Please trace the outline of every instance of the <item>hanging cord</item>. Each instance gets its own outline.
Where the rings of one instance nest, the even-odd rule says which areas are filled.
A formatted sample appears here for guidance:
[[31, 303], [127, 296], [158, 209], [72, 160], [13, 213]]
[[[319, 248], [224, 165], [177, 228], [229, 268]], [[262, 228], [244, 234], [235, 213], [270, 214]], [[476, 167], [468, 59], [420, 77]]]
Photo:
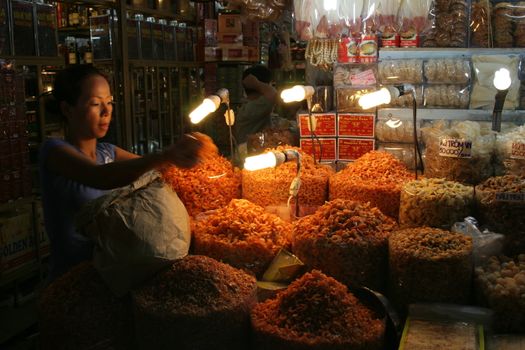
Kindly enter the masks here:
[[420, 148], [418, 139], [417, 124], [417, 103], [415, 93], [411, 88], [410, 93], [412, 97], [413, 115], [413, 126], [414, 148], [414, 152], [415, 174], [415, 179], [418, 180], [418, 158], [422, 174], [424, 171], [424, 167]]

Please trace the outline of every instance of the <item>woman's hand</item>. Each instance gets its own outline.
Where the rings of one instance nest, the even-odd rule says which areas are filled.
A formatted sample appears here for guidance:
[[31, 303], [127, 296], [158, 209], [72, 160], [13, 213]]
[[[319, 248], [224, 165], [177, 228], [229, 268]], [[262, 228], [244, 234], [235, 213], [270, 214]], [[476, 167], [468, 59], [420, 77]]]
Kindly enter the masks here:
[[195, 166], [199, 161], [199, 152], [202, 146], [202, 142], [196, 137], [191, 134], [185, 134], [179, 141], [172, 146], [167, 149], [163, 152], [163, 156], [166, 161], [172, 163], [176, 166], [182, 168], [191, 168]]

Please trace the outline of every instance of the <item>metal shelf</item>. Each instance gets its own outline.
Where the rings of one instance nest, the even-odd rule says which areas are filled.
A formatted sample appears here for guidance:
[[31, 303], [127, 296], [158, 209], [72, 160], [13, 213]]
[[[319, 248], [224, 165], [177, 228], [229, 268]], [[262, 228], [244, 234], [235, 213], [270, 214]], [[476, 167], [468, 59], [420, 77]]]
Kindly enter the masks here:
[[[462, 120], [485, 121], [490, 121], [492, 117], [492, 110], [454, 109], [417, 109], [417, 119], [434, 120], [444, 119], [451, 120]], [[394, 117], [402, 119], [412, 119], [412, 108], [383, 108], [378, 110], [378, 119], [387, 119], [390, 117]], [[502, 113], [502, 117], [503, 121], [512, 122], [523, 122], [525, 119], [525, 110], [504, 110]]]
[[523, 54], [524, 48], [381, 48], [379, 51], [379, 59], [402, 59], [419, 58], [423, 59], [428, 58], [466, 57], [470, 57], [473, 55], [505, 55], [514, 54], [519, 55]]
[[126, 6], [126, 10], [135, 13], [140, 13], [145, 15], [158, 17], [176, 20], [180, 22], [190, 23], [194, 23], [196, 19], [183, 15], [170, 13], [169, 11], [163, 10], [154, 9], [146, 8], [141, 8]]

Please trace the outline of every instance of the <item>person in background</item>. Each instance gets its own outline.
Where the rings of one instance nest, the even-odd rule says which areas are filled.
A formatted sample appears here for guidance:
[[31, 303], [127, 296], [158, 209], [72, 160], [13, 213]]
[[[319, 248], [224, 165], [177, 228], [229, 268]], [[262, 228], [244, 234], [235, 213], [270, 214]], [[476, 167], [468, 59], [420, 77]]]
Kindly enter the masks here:
[[66, 122], [65, 140], [53, 138], [46, 140], [41, 147], [39, 157], [39, 165], [45, 226], [50, 242], [51, 251], [49, 280], [53, 280], [80, 262], [91, 259], [94, 245], [91, 241], [76, 231], [74, 222], [76, 214], [85, 203], [104, 194], [109, 190], [130, 184], [146, 172], [168, 164], [186, 168], [194, 166], [198, 161], [197, 155], [202, 143], [190, 135], [186, 135], [178, 142], [161, 153], [148, 155], [141, 157], [109, 143], [97, 141], [106, 135], [111, 122], [114, 101], [107, 78], [92, 65], [73, 65], [57, 73], [49, 108], [62, 115]]
[[242, 84], [248, 100], [240, 107], [235, 116], [235, 135], [238, 146], [239, 156], [241, 161], [246, 157], [247, 149], [246, 140], [247, 142], [247, 136], [261, 131], [271, 123], [271, 115], [274, 107], [277, 101], [277, 91], [270, 85], [271, 79], [271, 71], [263, 65], [256, 65], [244, 70], [242, 77]]

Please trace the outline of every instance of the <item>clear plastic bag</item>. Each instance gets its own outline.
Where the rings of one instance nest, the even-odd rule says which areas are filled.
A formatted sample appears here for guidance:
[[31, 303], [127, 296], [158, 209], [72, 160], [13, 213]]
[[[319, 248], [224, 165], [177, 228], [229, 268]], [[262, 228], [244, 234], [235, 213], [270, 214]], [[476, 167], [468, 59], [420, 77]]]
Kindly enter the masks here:
[[382, 143], [378, 145], [377, 150], [387, 152], [391, 154], [403, 163], [407, 168], [412, 170], [415, 169], [414, 149], [413, 144], [408, 143], [404, 144], [400, 143]]
[[422, 128], [423, 136], [426, 148], [424, 152], [425, 164], [425, 175], [429, 177], [444, 178], [448, 180], [471, 184], [477, 184], [493, 175], [492, 161], [492, 157], [494, 150], [494, 136], [493, 132], [481, 127], [480, 123], [468, 121], [450, 123], [451, 127], [447, 127], [449, 123], [435, 123], [431, 126]]
[[407, 83], [412, 84], [419, 84], [423, 83], [423, 61], [419, 59], [408, 59], [406, 60], [384, 60], [378, 63], [379, 78], [381, 83], [386, 84], [403, 84]]
[[442, 108], [465, 109], [469, 107], [470, 93], [469, 86], [459, 85], [427, 85], [424, 89], [424, 106], [430, 108]]
[[468, 42], [469, 24], [469, 0], [457, 0], [453, 1], [447, 0], [436, 0], [430, 12], [432, 20], [432, 28], [427, 32], [423, 42], [423, 47], [467, 47]]
[[377, 64], [336, 64], [334, 67], [334, 76], [333, 83], [335, 88], [342, 87], [360, 87], [375, 86], [378, 80]]
[[495, 5], [492, 11], [492, 23], [494, 39], [494, 47], [504, 48], [517, 47], [525, 47], [525, 2], [521, 1], [522, 2], [501, 2]]
[[492, 47], [491, 16], [490, 14], [491, 8], [489, 0], [471, 0], [471, 5], [470, 38], [470, 47], [481, 48], [487, 48]]
[[525, 176], [525, 125], [508, 130], [507, 132], [498, 133], [496, 136], [496, 146], [495, 169], [496, 175], [512, 175]]
[[410, 227], [427, 226], [448, 229], [457, 221], [472, 214], [473, 209], [474, 191], [473, 187], [469, 186], [465, 186], [456, 182], [433, 178], [429, 179], [425, 178], [406, 183], [401, 192], [399, 222], [402, 227]]
[[[391, 107], [412, 108], [413, 101], [411, 94], [404, 94], [397, 97], [392, 97], [390, 104], [387, 106]], [[422, 107], [424, 104], [424, 85], [415, 85], [413, 90], [415, 94], [417, 106]], [[384, 85], [388, 88], [390, 86]]]
[[420, 36], [427, 31], [431, 25], [428, 15], [431, 7], [432, 1], [430, 0], [406, 0], [408, 1], [403, 1], [399, 10], [398, 19], [401, 35], [401, 41], [400, 43], [401, 47], [415, 47], [420, 46], [421, 42]]
[[471, 73], [470, 60], [458, 58], [459, 59], [429, 59], [424, 62], [424, 75], [427, 83], [457, 84], [466, 84], [470, 81]]
[[375, 91], [375, 88], [361, 88], [363, 89], [355, 88], [336, 88], [337, 108], [337, 112], [362, 112], [364, 111], [369, 112], [374, 111], [374, 107], [367, 110], [363, 110], [359, 105], [359, 101], [360, 97], [364, 95]]

